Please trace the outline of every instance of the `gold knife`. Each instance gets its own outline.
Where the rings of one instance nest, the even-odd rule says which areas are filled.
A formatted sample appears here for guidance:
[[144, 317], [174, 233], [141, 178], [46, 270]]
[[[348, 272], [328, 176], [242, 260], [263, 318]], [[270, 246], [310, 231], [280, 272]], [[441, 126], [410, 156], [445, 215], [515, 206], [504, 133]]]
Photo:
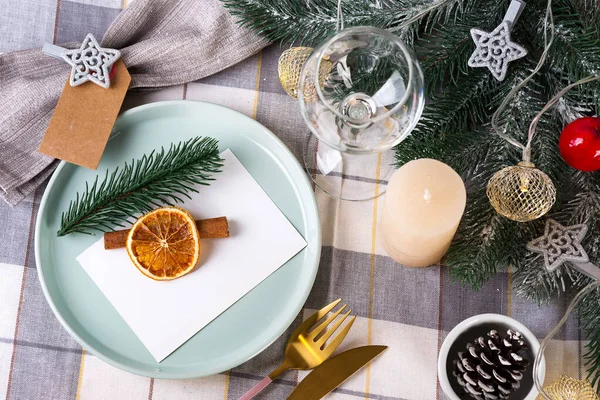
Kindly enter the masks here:
[[316, 400], [321, 399], [341, 384], [385, 350], [388, 346], [362, 346], [341, 353], [329, 359], [317, 367], [301, 381], [288, 398], [288, 400]]

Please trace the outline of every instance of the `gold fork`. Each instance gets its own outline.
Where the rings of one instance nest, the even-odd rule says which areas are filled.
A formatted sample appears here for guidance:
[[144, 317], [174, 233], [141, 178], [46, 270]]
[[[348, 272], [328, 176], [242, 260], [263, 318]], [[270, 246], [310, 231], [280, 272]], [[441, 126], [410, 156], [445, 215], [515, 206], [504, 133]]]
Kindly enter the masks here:
[[288, 341], [285, 352], [285, 358], [282, 364], [240, 398], [239, 400], [250, 400], [281, 374], [290, 369], [305, 370], [315, 368], [327, 359], [341, 343], [354, 323], [356, 316], [351, 317], [349, 321], [337, 335], [330, 341], [326, 343], [352, 311], [349, 310], [329, 328], [325, 330], [347, 306], [344, 305], [312, 330], [311, 329], [318, 321], [326, 316], [342, 299], [338, 299], [315, 313], [302, 323], [291, 335]]

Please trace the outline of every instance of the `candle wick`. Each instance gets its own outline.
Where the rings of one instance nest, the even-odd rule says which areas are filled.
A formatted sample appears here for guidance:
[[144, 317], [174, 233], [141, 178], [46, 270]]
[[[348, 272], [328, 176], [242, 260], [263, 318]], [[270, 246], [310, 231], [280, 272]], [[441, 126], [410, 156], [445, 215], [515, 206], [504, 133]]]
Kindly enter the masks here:
[[432, 196], [429, 190], [429, 189], [426, 188], [424, 191], [424, 195], [423, 197], [426, 202], [429, 202], [431, 200]]

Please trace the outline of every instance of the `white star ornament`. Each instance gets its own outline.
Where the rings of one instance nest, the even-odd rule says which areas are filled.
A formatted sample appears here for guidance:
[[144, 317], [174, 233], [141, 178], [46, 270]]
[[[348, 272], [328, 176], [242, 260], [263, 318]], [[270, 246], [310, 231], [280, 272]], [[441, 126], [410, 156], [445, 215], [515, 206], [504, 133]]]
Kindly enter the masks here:
[[78, 86], [88, 81], [92, 82], [104, 88], [110, 88], [110, 72], [113, 65], [121, 56], [120, 51], [107, 48], [102, 48], [92, 34], [88, 34], [79, 49], [67, 50], [61, 54], [62, 58], [71, 65], [70, 86]]
[[576, 263], [586, 263], [590, 260], [581, 243], [587, 232], [587, 226], [582, 224], [565, 227], [553, 219], [548, 219], [545, 227], [545, 231], [543, 236], [532, 241], [527, 244], [527, 248], [531, 251], [543, 254], [545, 266], [548, 271], [553, 271], [565, 262], [570, 261]]
[[510, 26], [508, 22], [504, 21], [495, 29], [490, 33], [474, 28], [470, 31], [476, 46], [475, 50], [468, 61], [469, 67], [487, 67], [498, 81], [502, 81], [505, 79], [509, 62], [519, 59], [527, 55], [527, 50], [510, 40]]

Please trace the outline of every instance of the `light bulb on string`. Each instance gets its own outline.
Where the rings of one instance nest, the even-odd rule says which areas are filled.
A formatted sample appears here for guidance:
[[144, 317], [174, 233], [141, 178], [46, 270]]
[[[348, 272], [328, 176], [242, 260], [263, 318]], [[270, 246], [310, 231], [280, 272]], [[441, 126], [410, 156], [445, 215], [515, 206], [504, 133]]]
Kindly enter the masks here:
[[536, 116], [529, 126], [527, 144], [523, 145], [504, 131], [499, 125], [498, 120], [515, 94], [525, 86], [537, 73], [543, 65], [554, 40], [554, 23], [552, 11], [552, 0], [548, 0], [546, 11], [544, 31], [544, 39], [545, 47], [536, 67], [531, 74], [512, 89], [492, 116], [491, 125], [498, 135], [509, 143], [522, 150], [522, 161], [516, 165], [504, 168], [493, 175], [488, 182], [486, 192], [491, 204], [498, 213], [512, 220], [523, 222], [534, 220], [546, 214], [552, 207], [556, 199], [556, 189], [551, 179], [542, 171], [535, 167], [531, 160], [532, 142], [535, 136], [538, 123], [545, 112], [556, 104], [561, 97], [569, 90], [574, 87], [600, 78], [600, 76], [591, 76], [580, 80], [566, 87], [550, 100]]

